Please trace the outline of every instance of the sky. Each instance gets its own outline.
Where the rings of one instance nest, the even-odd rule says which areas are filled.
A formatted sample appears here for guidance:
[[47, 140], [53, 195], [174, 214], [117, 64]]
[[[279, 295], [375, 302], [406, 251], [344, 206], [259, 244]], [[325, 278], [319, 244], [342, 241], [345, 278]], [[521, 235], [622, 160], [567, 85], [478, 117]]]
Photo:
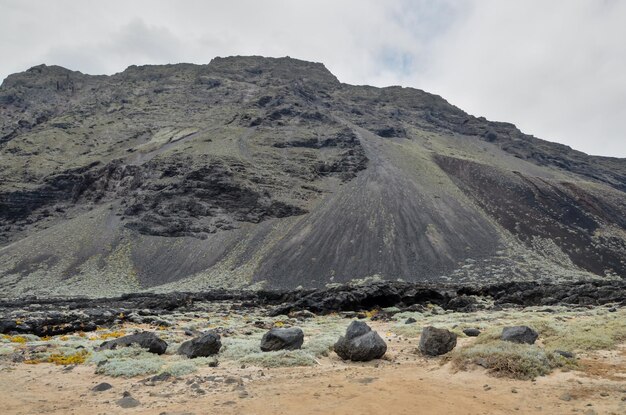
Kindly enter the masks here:
[[208, 63], [215, 56], [245, 55], [286, 56], [323, 63], [344, 83], [381, 86], [398, 85], [418, 88], [437, 94], [469, 113], [492, 120], [512, 122], [526, 133], [565, 144], [590, 154], [626, 158], [626, 0], [282, 0], [203, 1], [189, 0], [116, 0], [96, 1], [74, 0], [0, 0], [0, 79], [42, 63], [59, 65], [90, 74], [110, 74], [118, 72], [133, 64]]

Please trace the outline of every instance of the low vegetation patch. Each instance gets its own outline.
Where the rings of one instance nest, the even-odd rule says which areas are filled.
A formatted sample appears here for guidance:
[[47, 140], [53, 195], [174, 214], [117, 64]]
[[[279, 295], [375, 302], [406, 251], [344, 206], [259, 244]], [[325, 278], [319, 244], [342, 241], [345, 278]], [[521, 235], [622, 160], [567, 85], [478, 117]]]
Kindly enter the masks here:
[[316, 359], [309, 353], [303, 350], [295, 350], [291, 351], [285, 350], [280, 351], [266, 352], [258, 352], [247, 355], [239, 359], [239, 362], [246, 364], [270, 368], [281, 367], [304, 366], [312, 366], [318, 363]]
[[547, 348], [574, 351], [582, 351], [609, 350], [613, 349], [620, 343], [626, 341], [626, 313], [622, 310], [621, 312], [609, 313], [602, 315], [576, 317], [562, 323], [551, 325], [547, 331], [544, 326], [543, 334], [540, 326], [540, 332], [544, 337], [543, 342]]
[[550, 373], [554, 368], [561, 367], [567, 364], [567, 360], [553, 352], [547, 351], [535, 345], [519, 344], [497, 340], [485, 343], [477, 343], [455, 350], [449, 358], [457, 369], [465, 369], [472, 364], [476, 364], [486, 368], [492, 373], [499, 376], [504, 376], [519, 379], [530, 379]]
[[49, 354], [44, 353], [24, 361], [25, 364], [29, 364], [52, 363], [58, 365], [75, 365], [82, 364], [86, 361], [89, 356], [89, 352], [87, 350], [81, 349], [83, 350], [67, 352], [59, 351]]
[[138, 347], [125, 347], [119, 349], [99, 351], [94, 353], [89, 359], [89, 363], [96, 364], [96, 373], [117, 377], [130, 377], [158, 373], [164, 365], [164, 360], [157, 355], [148, 352]]

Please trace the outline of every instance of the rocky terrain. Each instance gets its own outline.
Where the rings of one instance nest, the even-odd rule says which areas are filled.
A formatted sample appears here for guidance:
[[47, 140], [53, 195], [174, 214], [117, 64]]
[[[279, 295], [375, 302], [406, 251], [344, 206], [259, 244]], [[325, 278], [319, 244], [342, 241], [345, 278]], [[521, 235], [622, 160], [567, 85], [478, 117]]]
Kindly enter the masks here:
[[557, 282], [600, 279], [619, 280], [626, 275], [626, 160], [592, 156], [524, 134], [512, 125], [473, 117], [437, 96], [411, 88], [354, 86], [341, 83], [323, 65], [289, 58], [233, 57], [216, 58], [206, 65], [133, 66], [113, 76], [91, 76], [59, 67], [41, 65], [5, 78], [0, 90], [0, 287], [3, 297], [76, 295], [99, 297], [135, 292], [207, 291], [217, 289], [308, 289], [355, 280], [487, 285], [511, 281]]
[[3, 414], [81, 414], [88, 413], [171, 414], [240, 413], [275, 414], [303, 413], [368, 414], [388, 413], [411, 414], [426, 408], [431, 414], [551, 414], [618, 415], [626, 410], [626, 333], [623, 282], [596, 282], [547, 287], [534, 283], [512, 283], [480, 288], [437, 289], [403, 283], [382, 283], [293, 292], [248, 292], [220, 290], [215, 292], [180, 294], [137, 294], [108, 299], [31, 298], [0, 303], [0, 392], [4, 397]]

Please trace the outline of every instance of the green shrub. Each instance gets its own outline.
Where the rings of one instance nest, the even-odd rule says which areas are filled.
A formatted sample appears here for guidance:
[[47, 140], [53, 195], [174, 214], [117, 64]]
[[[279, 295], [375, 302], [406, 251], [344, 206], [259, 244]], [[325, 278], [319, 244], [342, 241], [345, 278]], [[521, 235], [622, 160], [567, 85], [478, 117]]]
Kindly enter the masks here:
[[96, 373], [117, 377], [129, 377], [157, 373], [164, 364], [164, 361], [157, 355], [148, 352], [138, 347], [124, 347], [113, 350], [107, 350], [96, 352], [89, 358], [88, 363], [97, 364]]
[[485, 343], [475, 343], [469, 346], [453, 351], [450, 358], [454, 366], [460, 369], [464, 369], [470, 364], [478, 364], [486, 368], [492, 373], [496, 375], [520, 379], [529, 379], [550, 373], [555, 368], [565, 365], [567, 361], [560, 356], [542, 349], [535, 345], [519, 344], [498, 340]]
[[230, 337], [222, 339], [222, 348], [220, 351], [219, 356], [225, 359], [238, 361], [243, 357], [260, 352], [260, 345], [261, 335], [257, 335], [255, 336], [250, 336], [243, 338], [232, 338]]
[[239, 359], [239, 362], [246, 364], [270, 368], [281, 367], [304, 366], [313, 366], [317, 363], [314, 357], [309, 353], [303, 350], [295, 350], [291, 351], [285, 350], [269, 352], [258, 352], [247, 355]]

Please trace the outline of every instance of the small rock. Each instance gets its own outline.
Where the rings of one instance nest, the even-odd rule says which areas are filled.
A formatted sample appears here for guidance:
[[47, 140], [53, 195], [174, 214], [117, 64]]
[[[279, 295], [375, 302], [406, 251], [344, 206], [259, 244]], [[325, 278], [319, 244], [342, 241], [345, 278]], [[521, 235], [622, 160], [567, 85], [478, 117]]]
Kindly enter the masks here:
[[306, 319], [315, 318], [316, 316], [315, 314], [310, 311], [306, 310], [302, 310], [300, 311], [296, 311], [289, 314], [290, 317], [295, 318]]
[[113, 387], [111, 384], [104, 382], [97, 385], [92, 388], [92, 391], [96, 392], [100, 392], [108, 390], [112, 388]]
[[148, 379], [147, 380], [151, 382], [160, 382], [168, 380], [171, 378], [171, 374], [167, 372], [164, 372], [157, 375], [153, 376]]
[[419, 346], [419, 350], [424, 354], [430, 356], [437, 356], [450, 352], [456, 345], [457, 339], [457, 335], [445, 329], [440, 329], [430, 326], [423, 329], [420, 339]]
[[608, 312], [615, 312], [618, 310], [614, 307], [612, 307], [608, 309]]
[[416, 318], [410, 317], [405, 321], [405, 324], [412, 324], [417, 322]]
[[303, 343], [304, 337], [303, 331], [300, 328], [295, 327], [291, 328], [273, 328], [265, 334], [262, 338], [260, 347], [262, 351], [293, 350], [300, 349]]
[[511, 393], [517, 394], [518, 392], [518, 390], [516, 388], [512, 388], [511, 391]]
[[517, 343], [534, 344], [534, 343], [538, 337], [538, 333], [534, 330], [527, 326], [514, 326], [512, 327], [507, 327], [503, 328], [501, 336], [501, 340], [506, 341]]
[[572, 398], [570, 394], [568, 393], [563, 393], [565, 394], [560, 395], [559, 399], [560, 399], [564, 401], [571, 401]]
[[137, 400], [132, 397], [128, 392], [125, 392], [123, 397], [116, 402], [118, 406], [122, 407], [123, 408], [132, 408], [141, 405], [141, 403]]
[[463, 330], [463, 332], [466, 336], [473, 337], [479, 336], [481, 332], [480, 331], [479, 329], [475, 328], [467, 328]]
[[573, 353], [566, 351], [558, 350], [554, 350], [554, 354], [555, 353], [563, 357], [568, 359], [572, 359], [575, 357]]

